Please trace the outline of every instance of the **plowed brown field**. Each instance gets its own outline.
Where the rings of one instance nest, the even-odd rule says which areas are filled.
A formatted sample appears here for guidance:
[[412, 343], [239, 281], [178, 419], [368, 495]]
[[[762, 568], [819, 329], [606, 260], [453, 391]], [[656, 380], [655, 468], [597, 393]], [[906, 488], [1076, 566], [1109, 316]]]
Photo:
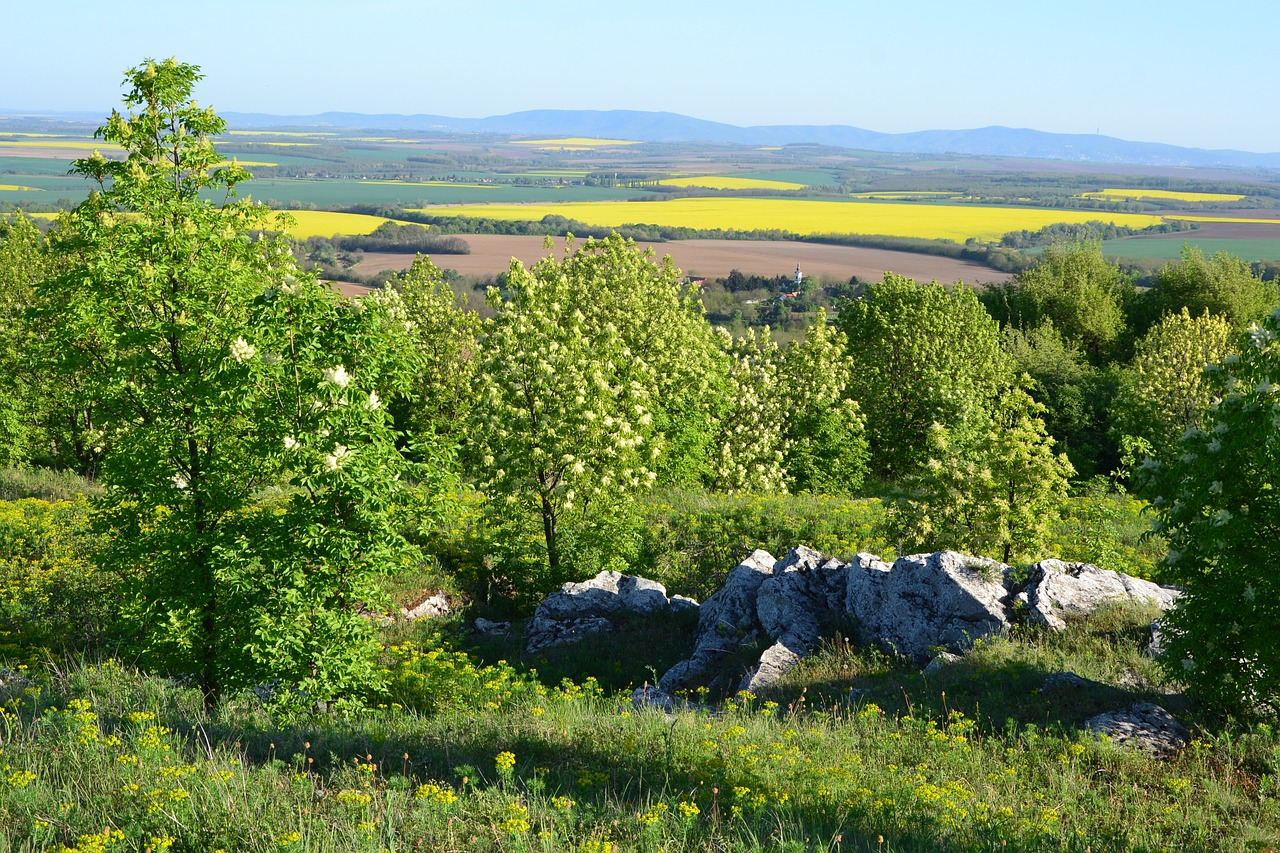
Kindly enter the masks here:
[[[691, 240], [649, 244], [659, 256], [669, 254], [684, 274], [720, 278], [735, 269], [747, 274], [792, 276], [798, 263], [806, 276], [823, 275], [846, 280], [855, 275], [863, 281], [878, 281], [887, 270], [922, 281], [936, 280], [942, 283], [1004, 281], [1010, 276], [971, 262], [907, 252], [784, 241]], [[550, 253], [543, 246], [544, 238], [534, 236], [460, 235], [471, 247], [470, 255], [437, 255], [431, 259], [440, 268], [451, 268], [465, 275], [492, 275], [505, 271], [513, 257], [528, 265]], [[404, 269], [413, 261], [413, 255], [386, 253], [367, 253], [355, 270], [370, 275], [384, 269]], [[555, 254], [563, 253], [563, 240], [556, 240]]]

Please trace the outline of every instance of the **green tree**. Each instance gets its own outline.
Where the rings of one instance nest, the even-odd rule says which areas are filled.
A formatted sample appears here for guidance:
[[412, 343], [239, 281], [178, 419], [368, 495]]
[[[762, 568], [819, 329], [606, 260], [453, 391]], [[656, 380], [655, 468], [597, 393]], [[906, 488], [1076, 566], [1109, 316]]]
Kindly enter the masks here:
[[785, 457], [789, 444], [784, 434], [785, 402], [779, 368], [781, 360], [778, 346], [769, 329], [750, 329], [741, 338], [734, 338], [724, 329], [719, 330], [721, 345], [729, 358], [727, 405], [717, 426], [711, 474], [707, 484], [712, 490], [731, 494], [741, 492], [764, 494], [787, 491]]
[[0, 466], [23, 465], [42, 452], [39, 426], [50, 407], [49, 392], [41, 381], [31, 358], [37, 339], [25, 314], [33, 302], [35, 285], [45, 274], [46, 255], [41, 235], [30, 219], [20, 214], [0, 220]]
[[411, 335], [421, 357], [421, 368], [413, 386], [412, 398], [393, 401], [392, 409], [397, 421], [414, 434], [436, 436], [447, 443], [457, 445], [463, 443], [474, 397], [474, 386], [479, 363], [479, 340], [481, 324], [479, 315], [458, 304], [457, 298], [441, 272], [427, 256], [418, 256], [407, 270], [392, 277], [385, 285], [399, 293], [411, 326]]
[[1280, 532], [1280, 418], [1277, 413], [1280, 348], [1276, 318], [1270, 317], [1246, 336], [1237, 357], [1225, 359], [1220, 368], [1225, 382], [1222, 400], [1211, 405], [1204, 429], [1189, 429], [1180, 441], [1179, 453], [1166, 462], [1149, 456], [1140, 469], [1139, 482], [1158, 512], [1158, 528], [1170, 543], [1162, 577], [1183, 587], [1183, 596], [1162, 624], [1168, 639], [1162, 661], [1172, 674], [1184, 680], [1207, 701], [1224, 710], [1255, 712], [1273, 716], [1280, 711], [1280, 646], [1275, 639], [1280, 628], [1280, 577], [1274, 570], [1276, 542]]
[[1081, 348], [1096, 365], [1108, 359], [1125, 329], [1123, 303], [1125, 291], [1132, 288], [1131, 282], [1116, 266], [1105, 259], [1098, 243], [1057, 243], [1048, 247], [1032, 266], [1017, 275], [1017, 282], [1026, 300], [1033, 305], [1040, 318], [1049, 318], [1068, 344]]
[[999, 329], [971, 291], [962, 287], [950, 290], [936, 283], [921, 284], [889, 272], [881, 283], [869, 286], [866, 298], [849, 303], [837, 317], [837, 326], [846, 337], [852, 368], [847, 396], [859, 403], [866, 420], [872, 470], [882, 477], [895, 478], [911, 473], [927, 461], [927, 440], [932, 424], [942, 424], [951, 442], [964, 447], [984, 434], [996, 396], [1011, 380], [1009, 359], [1001, 346]]
[[1059, 517], [1067, 496], [1068, 479], [1074, 472], [1064, 454], [1054, 454], [1052, 438], [1048, 436], [1040, 417], [1044, 410], [1025, 390], [1030, 378], [1024, 376], [1021, 384], [1002, 393], [993, 420], [978, 445], [956, 447], [944, 426], [934, 424], [928, 436], [929, 462], [908, 480], [888, 512], [887, 525], [906, 551], [952, 549], [985, 556], [997, 556], [1004, 562], [1043, 558], [1052, 522]]
[[782, 352], [778, 373], [778, 392], [783, 404], [782, 435], [787, 483], [791, 490], [837, 494], [854, 492], [861, 487], [866, 471], [868, 456], [865, 420], [856, 402], [843, 396], [851, 381], [852, 365], [847, 356], [847, 343], [843, 334], [828, 323], [825, 311], [820, 310], [802, 340], [791, 344]]
[[1186, 430], [1203, 428], [1211, 402], [1220, 390], [1220, 379], [1205, 371], [1206, 365], [1214, 365], [1228, 357], [1234, 347], [1234, 335], [1230, 325], [1224, 318], [1206, 313], [1193, 318], [1185, 307], [1177, 313], [1168, 315], [1151, 329], [1137, 344], [1134, 359], [1123, 373], [1113, 408], [1113, 430], [1118, 438], [1130, 437], [1143, 440], [1156, 458], [1166, 461], [1178, 454], [1178, 439]]
[[[521, 581], [530, 587], [548, 587], [593, 556], [585, 540], [607, 542], [628, 516], [632, 496], [665, 475], [674, 483], [703, 474], [715, 417], [706, 389], [725, 368], [694, 293], [681, 287], [677, 269], [615, 234], [602, 241], [589, 240], [578, 249], [568, 245], [563, 260], [548, 256], [529, 269], [514, 261], [505, 280], [505, 293], [491, 288], [488, 300], [496, 315], [485, 326], [481, 345], [484, 356], [474, 413], [473, 463], [492, 514], [508, 520], [539, 518], [548, 576]], [[584, 547], [568, 550], [565, 541], [579, 541]]]
[[[251, 233], [284, 227], [266, 208], [231, 197], [247, 174], [237, 166], [222, 167], [211, 138], [226, 128], [220, 117], [189, 100], [200, 69], [172, 60], [147, 62], [125, 73], [127, 116], [115, 111], [97, 135], [124, 148], [126, 160], [112, 162], [98, 155], [75, 163], [75, 171], [96, 180], [101, 188], [59, 221], [51, 247], [70, 258], [69, 267], [38, 288], [38, 314], [54, 345], [57, 370], [79, 382], [77, 393], [95, 406], [103, 444], [102, 479], [108, 487], [96, 517], [110, 538], [102, 556], [108, 567], [136, 584], [129, 606], [151, 660], [196, 678], [210, 707], [226, 689], [276, 679], [289, 688], [280, 695], [324, 703], [364, 693], [373, 681], [375, 637], [357, 608], [378, 601], [377, 576], [389, 566], [412, 555], [389, 521], [389, 509], [399, 493], [398, 472], [407, 471], [381, 400], [406, 391], [416, 369], [402, 305], [392, 292], [352, 304], [298, 271], [283, 239], [252, 239]], [[438, 485], [439, 469], [420, 469], [426, 493]], [[263, 502], [260, 489], [288, 485], [279, 500]], [[222, 205], [202, 199], [212, 193], [226, 194]]]
[[1178, 262], [1167, 264], [1158, 274], [1156, 284], [1147, 297], [1155, 306], [1155, 315], [1175, 314], [1185, 307], [1192, 318], [1207, 313], [1225, 317], [1237, 331], [1260, 321], [1272, 311], [1280, 300], [1274, 283], [1265, 282], [1255, 274], [1248, 263], [1226, 252], [1219, 252], [1206, 259], [1199, 247], [1184, 245]]
[[1047, 316], [1039, 324], [1025, 328], [1006, 326], [1003, 331], [1004, 345], [1018, 372], [1028, 374], [1034, 382], [1028, 391], [1044, 408], [1042, 418], [1057, 447], [1068, 455], [1073, 467], [1083, 480], [1113, 470], [1119, 461], [1118, 447], [1109, 430], [1116, 371], [1114, 367], [1096, 367], [1089, 362], [1080, 348], [1066, 342]]

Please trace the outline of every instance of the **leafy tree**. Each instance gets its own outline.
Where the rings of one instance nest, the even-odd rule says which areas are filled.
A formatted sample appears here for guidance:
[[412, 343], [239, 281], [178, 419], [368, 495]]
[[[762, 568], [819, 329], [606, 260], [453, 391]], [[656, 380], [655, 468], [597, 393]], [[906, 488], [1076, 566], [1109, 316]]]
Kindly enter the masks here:
[[1117, 444], [1109, 433], [1110, 409], [1114, 395], [1114, 367], [1095, 367], [1085, 357], [1080, 348], [1065, 341], [1047, 316], [1038, 325], [1025, 328], [1006, 326], [1003, 333], [1005, 349], [1012, 358], [1016, 371], [1030, 376], [1034, 383], [1028, 389], [1033, 398], [1044, 406], [1042, 417], [1047, 431], [1054, 438], [1056, 447], [1067, 455], [1078, 474], [1084, 479], [1113, 469], [1118, 462]]
[[910, 477], [891, 508], [886, 522], [906, 551], [948, 548], [986, 556], [998, 556], [1004, 562], [1040, 558], [1048, 541], [1052, 521], [1059, 517], [1067, 496], [1067, 480], [1074, 472], [1065, 455], [1053, 453], [1053, 443], [1040, 419], [1044, 407], [1034, 401], [1025, 388], [1029, 381], [1024, 375], [1021, 386], [1011, 388], [1001, 395], [995, 416], [980, 443], [966, 448], [954, 445], [945, 427], [934, 424], [928, 436], [930, 460], [918, 473]]
[[851, 379], [852, 366], [846, 354], [847, 344], [842, 333], [827, 323], [825, 311], [821, 309], [803, 339], [788, 346], [782, 353], [778, 372], [779, 386], [778, 393], [783, 402], [782, 434], [784, 459], [788, 485], [792, 490], [831, 493], [850, 493], [860, 488], [866, 471], [868, 456], [865, 421], [856, 402], [843, 397]]
[[996, 395], [1011, 382], [1009, 359], [1001, 347], [999, 330], [970, 289], [949, 290], [936, 283], [921, 284], [889, 272], [881, 283], [869, 286], [866, 298], [847, 304], [835, 323], [846, 337], [852, 370], [846, 395], [858, 402], [866, 419], [872, 471], [886, 478], [903, 477], [927, 461], [927, 441], [932, 424], [942, 424], [952, 443], [965, 447], [984, 434]]
[[[136, 587], [129, 605], [149, 657], [172, 671], [192, 674], [210, 707], [226, 689], [280, 679], [284, 697], [324, 703], [367, 692], [372, 681], [375, 638], [358, 607], [378, 601], [377, 578], [390, 564], [413, 557], [388, 519], [403, 464], [382, 400], [407, 391], [416, 369], [402, 305], [393, 293], [350, 304], [298, 271], [283, 239], [251, 239], [251, 233], [285, 226], [263, 207], [231, 197], [247, 174], [237, 166], [222, 167], [211, 138], [226, 128], [220, 117], [189, 100], [200, 69], [172, 60], [151, 61], [125, 73], [127, 116], [114, 111], [97, 135], [124, 148], [126, 160], [109, 161], [99, 155], [75, 162], [75, 171], [96, 180], [101, 188], [57, 223], [52, 248], [70, 258], [69, 268], [40, 285], [37, 310], [55, 347], [56, 369], [79, 382], [77, 394], [93, 403], [106, 451], [101, 474], [107, 489], [97, 516], [109, 538], [102, 560]], [[440, 467], [415, 472], [429, 495], [439, 487]], [[288, 485], [277, 500], [261, 500], [260, 489]], [[202, 199], [213, 192], [227, 195], [222, 205]]]
[[398, 423], [403, 423], [413, 434], [437, 436], [451, 444], [462, 444], [474, 397], [474, 385], [478, 368], [480, 321], [479, 315], [458, 305], [456, 296], [441, 272], [428, 257], [418, 256], [407, 270], [391, 278], [386, 285], [399, 293], [411, 326], [411, 335], [421, 357], [421, 369], [414, 383], [412, 400], [395, 400], [391, 407]]
[[1220, 367], [1226, 393], [1211, 408], [1203, 429], [1190, 428], [1180, 441], [1180, 454], [1165, 462], [1149, 456], [1142, 465], [1140, 482], [1158, 512], [1158, 526], [1170, 543], [1163, 578], [1184, 588], [1182, 598], [1163, 623], [1169, 636], [1162, 662], [1204, 698], [1225, 710], [1249, 710], [1274, 716], [1280, 709], [1280, 646], [1275, 639], [1280, 628], [1280, 578], [1274, 570], [1276, 541], [1280, 533], [1280, 417], [1277, 402], [1280, 356], [1277, 318], [1269, 317], [1246, 336], [1238, 356], [1225, 359]]
[[1113, 430], [1117, 436], [1142, 439], [1156, 458], [1166, 461], [1178, 454], [1178, 439], [1186, 430], [1202, 428], [1210, 405], [1219, 390], [1219, 382], [1205, 372], [1206, 365], [1215, 364], [1228, 356], [1234, 347], [1232, 327], [1224, 318], [1206, 313], [1193, 318], [1184, 307], [1177, 313], [1166, 316], [1137, 343], [1134, 360], [1123, 373], [1113, 410]]
[[0, 466], [22, 465], [41, 452], [39, 427], [49, 407], [49, 395], [33, 365], [32, 354], [37, 338], [25, 314], [33, 302], [35, 284], [44, 276], [46, 257], [42, 236], [32, 221], [21, 213], [6, 219], [0, 219]]
[[1106, 260], [1098, 243], [1058, 243], [1049, 246], [1033, 265], [1017, 275], [1017, 282], [1025, 298], [1034, 307], [1040, 318], [1048, 318], [1069, 344], [1082, 348], [1094, 363], [1101, 363], [1110, 355], [1125, 329], [1123, 303], [1125, 290], [1133, 288], [1131, 282], [1117, 267]]
[[[549, 256], [528, 269], [515, 261], [505, 279], [505, 294], [491, 288], [488, 300], [496, 315], [485, 324], [474, 423], [473, 463], [495, 519], [539, 518], [548, 576], [522, 581], [530, 588], [552, 585], [593, 555], [587, 541], [608, 542], [628, 515], [631, 496], [663, 477], [675, 483], [702, 476], [718, 398], [705, 390], [725, 368], [693, 292], [683, 289], [669, 259], [659, 262], [615, 234], [602, 241], [589, 240], [577, 250], [568, 245], [563, 261]], [[584, 545], [574, 551], [565, 546], [574, 540]]]
[[729, 357], [727, 405], [717, 428], [711, 476], [708, 484], [712, 490], [731, 494], [739, 492], [758, 493], [782, 492], [786, 490], [785, 456], [788, 444], [784, 435], [785, 402], [779, 372], [780, 356], [777, 344], [767, 327], [759, 330], [751, 329], [741, 338], [733, 338], [723, 329], [719, 330], [722, 347]]
[[1156, 309], [1156, 316], [1178, 313], [1184, 307], [1193, 318], [1206, 313], [1225, 317], [1237, 331], [1242, 330], [1252, 323], [1259, 322], [1276, 307], [1279, 297], [1274, 283], [1265, 282], [1255, 274], [1248, 263], [1226, 252], [1219, 252], [1206, 259], [1199, 247], [1184, 245], [1179, 261], [1165, 266], [1158, 274], [1156, 285], [1148, 296]]

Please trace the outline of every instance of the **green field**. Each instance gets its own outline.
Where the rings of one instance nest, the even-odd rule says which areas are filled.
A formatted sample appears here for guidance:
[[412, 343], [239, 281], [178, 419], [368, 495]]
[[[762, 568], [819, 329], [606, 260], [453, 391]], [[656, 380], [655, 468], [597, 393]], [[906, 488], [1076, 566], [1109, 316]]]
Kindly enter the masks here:
[[1161, 237], [1157, 238], [1131, 238], [1103, 241], [1102, 246], [1104, 254], [1111, 257], [1124, 257], [1138, 259], [1175, 260], [1180, 256], [1184, 243], [1198, 247], [1207, 255], [1226, 252], [1248, 261], [1280, 260], [1280, 240], [1215, 238], [1197, 239], [1193, 237], [1178, 239]]

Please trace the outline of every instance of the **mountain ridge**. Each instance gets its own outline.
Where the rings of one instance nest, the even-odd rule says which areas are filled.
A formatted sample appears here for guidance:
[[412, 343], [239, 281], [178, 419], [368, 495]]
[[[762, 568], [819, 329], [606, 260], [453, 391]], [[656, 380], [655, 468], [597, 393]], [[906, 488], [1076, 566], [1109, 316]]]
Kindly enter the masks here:
[[[337, 111], [306, 115], [228, 112], [222, 114], [233, 128], [336, 127], [347, 129], [435, 131], [466, 134], [577, 136], [635, 139], [645, 142], [717, 143], [762, 146], [811, 144], [898, 154], [950, 154], [1030, 158], [1090, 163], [1199, 168], [1280, 169], [1280, 152], [1266, 153], [1178, 146], [1164, 143], [1131, 141], [1097, 134], [1065, 134], [996, 125], [970, 129], [886, 133], [845, 125], [760, 125], [743, 127], [669, 112], [626, 110], [546, 110], [524, 111], [482, 118], [463, 118], [426, 114], [371, 114]], [[0, 115], [40, 115], [46, 117], [80, 117], [86, 114], [0, 110]]]

